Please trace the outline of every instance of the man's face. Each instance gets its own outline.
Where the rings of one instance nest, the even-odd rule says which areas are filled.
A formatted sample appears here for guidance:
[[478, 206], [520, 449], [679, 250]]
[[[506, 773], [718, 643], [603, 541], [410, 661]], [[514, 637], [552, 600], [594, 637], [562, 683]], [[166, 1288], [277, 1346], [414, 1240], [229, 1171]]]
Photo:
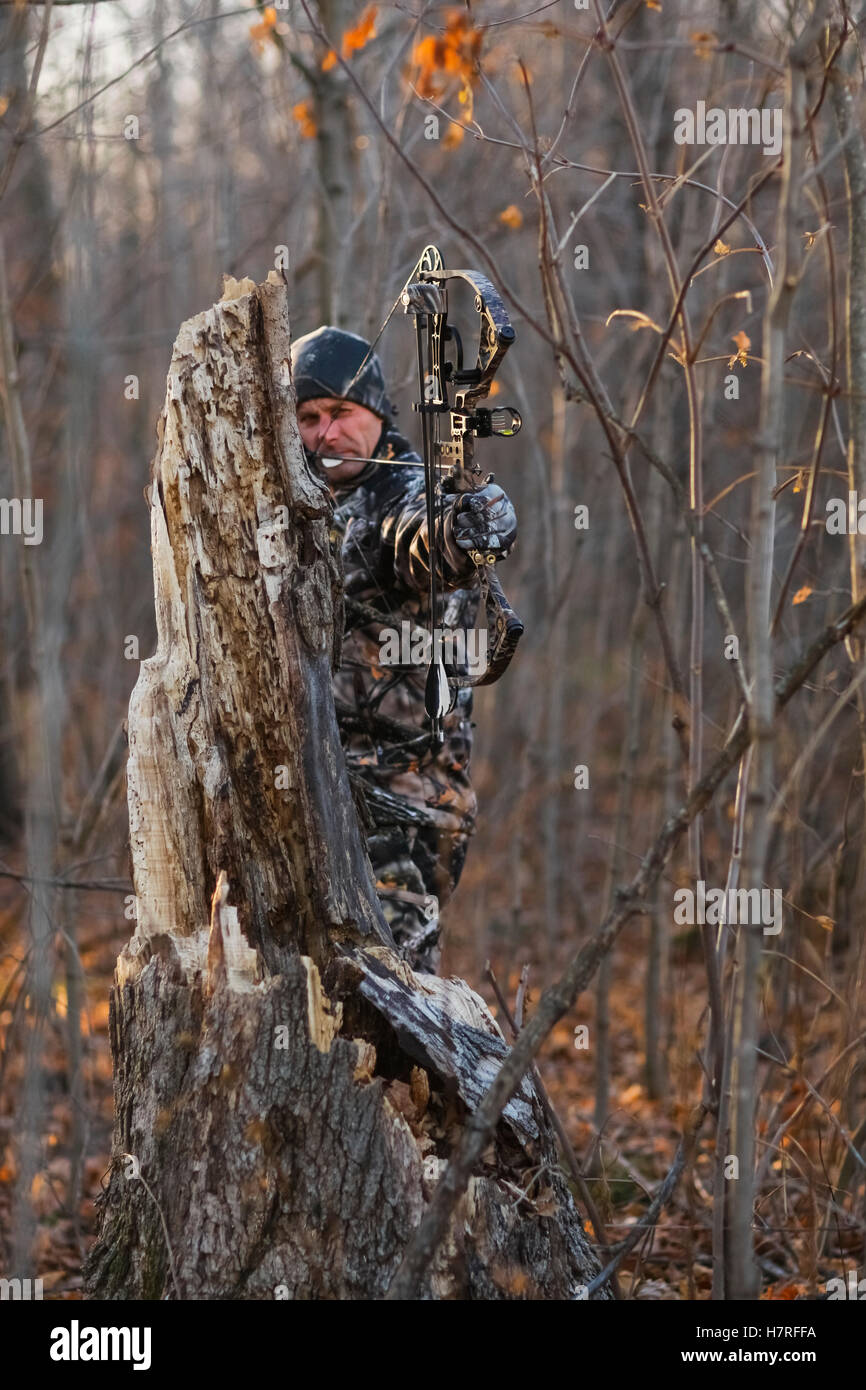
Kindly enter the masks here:
[[375, 413], [360, 404], [343, 399], [324, 397], [305, 401], [298, 408], [297, 419], [302, 441], [307, 449], [326, 458], [356, 458], [333, 468], [321, 468], [328, 482], [337, 483], [351, 479], [363, 471], [367, 464], [363, 460], [370, 458], [382, 432], [383, 422]]

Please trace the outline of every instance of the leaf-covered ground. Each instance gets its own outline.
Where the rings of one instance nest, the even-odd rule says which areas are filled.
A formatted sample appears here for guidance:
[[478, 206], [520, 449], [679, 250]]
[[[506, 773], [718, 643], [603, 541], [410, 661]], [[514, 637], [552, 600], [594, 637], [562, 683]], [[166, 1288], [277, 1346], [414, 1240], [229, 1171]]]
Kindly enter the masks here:
[[[672, 1162], [680, 1136], [699, 1097], [705, 987], [697, 942], [680, 938], [673, 951], [670, 1011], [665, 1019], [669, 1087], [659, 1100], [648, 1096], [644, 1072], [644, 999], [646, 964], [643, 928], [635, 926], [624, 933], [615, 957], [610, 996], [611, 1080], [609, 1113], [600, 1144], [594, 1126], [594, 1003], [591, 991], [554, 1029], [541, 1054], [540, 1073], [586, 1174], [610, 1245], [625, 1238], [644, 1212]], [[116, 956], [129, 932], [120, 895], [86, 894], [88, 908], [79, 912], [78, 947], [86, 981], [86, 1006], [81, 1013], [85, 1150], [77, 1204], [70, 1210], [72, 1107], [67, 1069], [67, 1005], [63, 970], [58, 967], [41, 1050], [43, 1113], [41, 1165], [29, 1196], [38, 1219], [35, 1262], [47, 1297], [81, 1298], [81, 1261], [97, 1230], [95, 1201], [109, 1169], [112, 1105], [108, 994]], [[836, 1211], [828, 1203], [828, 1177], [836, 1178], [844, 1152], [840, 1129], [843, 1097], [832, 1077], [816, 1100], [800, 1075], [767, 1062], [759, 1104], [759, 1134], [764, 1144], [793, 1116], [771, 1162], [759, 1205], [759, 1249], [767, 1299], [822, 1295], [828, 1278], [863, 1264], [863, 1238], [848, 1198], [838, 1197]], [[713, 1152], [710, 1121], [703, 1126], [697, 1156], [656, 1225], [624, 1260], [619, 1276], [625, 1297], [704, 1300], [710, 1294]], [[19, 884], [0, 879], [0, 1027], [2, 1082], [0, 1109], [0, 1223], [5, 1241], [4, 1268], [11, 1276], [9, 1243], [16, 1184], [16, 1137], [26, 1056], [22, 1023], [30, 1004], [22, 985], [27, 963], [21, 915], [25, 896]], [[840, 1050], [839, 1009], [824, 1007], [828, 994], [813, 981], [799, 998], [804, 1072], [813, 1084]], [[463, 974], [498, 1010], [467, 921], [453, 909], [444, 966], [448, 973]], [[515, 962], [504, 949], [490, 961], [512, 1008], [523, 963], [530, 964], [527, 1012], [539, 996], [542, 967], [525, 949]], [[576, 1046], [578, 1025], [588, 1025], [590, 1046]]]

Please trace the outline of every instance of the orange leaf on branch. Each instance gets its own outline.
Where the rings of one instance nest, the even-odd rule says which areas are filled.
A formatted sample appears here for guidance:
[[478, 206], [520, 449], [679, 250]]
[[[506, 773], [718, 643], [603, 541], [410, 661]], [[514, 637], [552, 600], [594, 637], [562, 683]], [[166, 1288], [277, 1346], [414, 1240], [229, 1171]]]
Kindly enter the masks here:
[[[356, 52], [362, 51], [376, 34], [375, 23], [378, 5], [368, 5], [364, 10], [357, 24], [344, 33], [340, 46], [340, 56], [345, 62]], [[326, 72], [333, 69], [337, 62], [337, 51], [330, 48], [321, 65], [321, 70]]]
[[517, 229], [521, 227], [523, 223], [523, 216], [520, 210], [515, 204], [511, 204], [499, 214], [498, 220], [506, 226], [512, 229]]
[[344, 34], [341, 47], [341, 56], [347, 60], [354, 52], [361, 51], [375, 35], [375, 21], [378, 7], [374, 5], [368, 5], [363, 12], [356, 26]]
[[302, 138], [314, 138], [317, 132], [312, 106], [309, 101], [302, 101], [295, 104], [292, 108], [292, 116], [299, 125]]
[[249, 31], [250, 37], [253, 41], [253, 47], [260, 54], [263, 50], [263, 41], [271, 35], [277, 24], [277, 14], [275, 8], [268, 6], [263, 10], [261, 21], [250, 26]]
[[482, 41], [482, 32], [474, 27], [471, 17], [465, 11], [453, 9], [446, 13], [444, 32], [438, 36], [428, 35], [417, 43], [412, 50], [411, 61], [417, 71], [414, 84], [422, 97], [440, 96], [444, 87], [443, 77], [459, 77], [464, 91], [469, 89], [479, 80], [477, 67]]
[[748, 363], [748, 350], [751, 346], [751, 342], [748, 336], [742, 330], [735, 335], [733, 335], [732, 340], [737, 348], [737, 352], [729, 359], [728, 366], [730, 368], [734, 366], [738, 362], [745, 367]]
[[276, 10], [272, 7], [268, 6], [263, 10], [261, 21], [249, 27], [251, 36], [259, 38], [266, 36], [269, 31], [276, 26], [277, 18]]
[[718, 42], [717, 36], [713, 32], [703, 31], [696, 31], [689, 35], [690, 40], [694, 45], [694, 53], [696, 57], [705, 61], [710, 59]]

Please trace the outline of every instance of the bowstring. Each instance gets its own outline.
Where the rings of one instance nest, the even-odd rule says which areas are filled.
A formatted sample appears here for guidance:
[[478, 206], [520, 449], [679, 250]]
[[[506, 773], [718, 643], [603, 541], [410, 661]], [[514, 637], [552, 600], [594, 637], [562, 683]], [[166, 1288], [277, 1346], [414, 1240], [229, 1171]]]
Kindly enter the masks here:
[[[415, 263], [368, 349], [353, 377], [344, 391], [344, 395], [348, 394], [357, 381], [374, 352], [377, 345], [401, 301], [403, 293], [419, 269], [427, 249], [426, 247]], [[372, 572], [366, 557], [357, 542], [355, 548], [361, 559], [362, 565], [378, 596], [388, 604], [388, 598], [383, 588]], [[421, 390], [421, 402], [424, 403], [423, 380]], [[422, 411], [422, 426], [426, 418]], [[428, 470], [425, 460], [425, 475]], [[419, 348], [419, 363], [421, 357]]]
[[[360, 365], [346, 391], [350, 390], [357, 380], [401, 301], [403, 290], [411, 281], [421, 263], [422, 256], [416, 262], [410, 274]], [[362, 567], [377, 594], [385, 603], [387, 610], [383, 617], [394, 616], [388, 596], [372, 570], [368, 559], [361, 545], [356, 542], [354, 548], [355, 552], [360, 559]], [[422, 433], [422, 446], [425, 470], [425, 479], [430, 476], [427, 428], [428, 421], [425, 413], [421, 411]], [[419, 345], [419, 376], [421, 401], [424, 402], [424, 381], [423, 358]], [[392, 689], [405, 680], [408, 673], [404, 671], [399, 674], [391, 684]], [[431, 554], [431, 585], [435, 586], [435, 554]], [[421, 731], [418, 740], [425, 739], [429, 745], [431, 736]], [[398, 745], [391, 751], [397, 751], [404, 745]], [[428, 528], [429, 530], [430, 511], [428, 506]], [[431, 590], [435, 599], [435, 587]], [[420, 329], [420, 325], [416, 319], [416, 326]]]
[[[427, 315], [417, 314], [416, 319], [416, 339], [423, 457], [425, 477], [425, 506], [428, 535], [428, 561], [429, 567], [428, 594], [431, 628], [431, 643], [435, 640], [432, 633], [435, 628], [436, 596], [435, 516], [434, 485], [431, 448], [431, 421], [427, 406], [424, 342], [424, 335], [426, 330], [429, 345], [429, 327]], [[431, 722], [431, 737], [436, 738], [438, 734], [438, 716], [426, 711]], [[425, 683], [425, 708], [427, 703], [427, 687]], [[430, 671], [428, 666], [428, 683]]]
[[411, 282], [415, 274], [419, 270], [424, 253], [422, 252], [405, 281], [380, 328], [370, 345], [367, 352], [349, 384], [345, 389], [344, 396], [353, 388], [374, 352], [377, 345], [401, 301], [403, 293]]
[[[427, 412], [421, 409], [422, 436], [422, 453], [425, 472], [425, 497], [428, 526], [428, 555], [430, 567], [429, 594], [431, 633], [431, 643], [435, 643], [437, 596], [437, 570], [440, 544], [444, 535], [444, 498], [441, 487], [441, 456], [433, 457], [433, 444], [439, 440], [438, 421], [430, 420]], [[414, 265], [351, 380], [342, 394], [347, 395], [355, 385], [402, 300], [402, 295], [420, 268], [426, 252], [426, 248]], [[420, 403], [426, 405], [424, 360], [420, 320], [416, 318]], [[362, 565], [378, 596], [390, 607], [386, 593], [372, 571], [366, 556], [357, 542], [355, 548]], [[436, 503], [438, 493], [438, 535]]]

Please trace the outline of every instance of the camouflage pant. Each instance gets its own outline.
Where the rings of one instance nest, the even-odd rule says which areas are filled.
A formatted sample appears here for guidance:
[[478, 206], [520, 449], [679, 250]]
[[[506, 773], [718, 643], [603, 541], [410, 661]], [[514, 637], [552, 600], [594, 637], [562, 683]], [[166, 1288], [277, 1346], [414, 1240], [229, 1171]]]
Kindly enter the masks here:
[[[440, 768], [390, 778], [387, 785], [388, 805], [372, 803], [374, 826], [367, 834], [367, 846], [384, 914], [399, 946], [412, 968], [435, 973], [440, 960], [440, 912], [455, 890], [461, 874], [474, 825], [475, 797], [465, 772], [450, 768], [451, 776], [445, 782]], [[373, 798], [385, 791], [381, 778], [377, 778]]]
[[[386, 918], [412, 967], [435, 972], [439, 964], [439, 913], [456, 888], [475, 823], [476, 801], [469, 777], [471, 742], [471, 691], [463, 688], [444, 721], [445, 741], [435, 754], [423, 747], [424, 693], [426, 670], [412, 668], [402, 673], [397, 683], [377, 664], [379, 647], [371, 634], [356, 628], [344, 639], [342, 667], [334, 682], [340, 708], [352, 718], [354, 726], [340, 727], [348, 766], [355, 787], [364, 792], [367, 846]], [[365, 711], [393, 722], [383, 732], [374, 726], [370, 733], [362, 725]], [[393, 731], [405, 728], [416, 746], [411, 748]]]
[[403, 826], [387, 830], [380, 827], [367, 837], [367, 846], [377, 883], [382, 909], [396, 940], [413, 968], [436, 973], [440, 957], [440, 912], [456, 888], [465, 860], [469, 838], [469, 833], [450, 833], [426, 829], [407, 831]]

